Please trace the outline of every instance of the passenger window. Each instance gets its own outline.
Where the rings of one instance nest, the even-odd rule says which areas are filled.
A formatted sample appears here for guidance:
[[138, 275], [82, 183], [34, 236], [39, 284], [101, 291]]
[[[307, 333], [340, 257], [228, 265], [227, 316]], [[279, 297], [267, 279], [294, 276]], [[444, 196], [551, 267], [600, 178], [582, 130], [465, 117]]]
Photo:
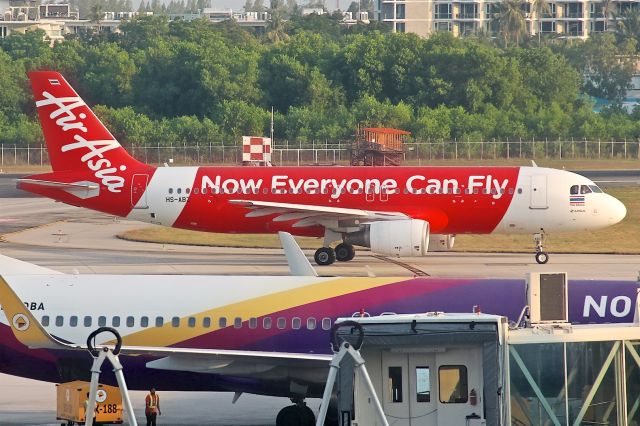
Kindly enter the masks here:
[[50, 320], [49, 316], [45, 315], [44, 317], [43, 315], [41, 322], [44, 327], [45, 327], [49, 326], [49, 322]]
[[298, 317], [294, 317], [292, 320], [292, 328], [296, 330], [301, 328], [301, 318]]
[[194, 317], [189, 317], [188, 320], [188, 326], [192, 328], [194, 328], [196, 324], [196, 318]]
[[178, 317], [173, 317], [171, 321], [172, 325], [172, 327], [176, 328], [180, 326], [180, 318]]
[[286, 325], [286, 319], [282, 317], [281, 317], [277, 319], [277, 328], [280, 329], [285, 329]]
[[64, 322], [64, 320], [63, 316], [56, 316], [55, 323], [55, 325], [59, 327], [63, 326]]
[[173, 194], [173, 188], [169, 188], [168, 191], [169, 194]]
[[242, 326], [242, 318], [238, 317], [237, 317], [235, 318], [234, 319], [234, 328], [241, 328]]
[[202, 195], [206, 195], [208, 191], [207, 192], [207, 188], [202, 188]]
[[331, 319], [329, 318], [323, 318], [322, 321], [322, 329], [325, 330], [330, 330], [331, 328]]
[[513, 193], [514, 195], [514, 190], [513, 188], [509, 188], [508, 193], [512, 195]]
[[133, 327], [135, 324], [135, 320], [133, 316], [128, 316], [126, 319], [126, 326], [129, 327]]
[[219, 327], [222, 328], [226, 327], [227, 325], [227, 321], [226, 317], [220, 317], [219, 320]]
[[522, 194], [523, 191], [522, 188], [518, 188], [517, 192], [519, 193], [517, 194]]
[[105, 327], [107, 322], [107, 320], [105, 316], [99, 316], [98, 319], [98, 326], [101, 327]]
[[257, 327], [257, 318], [253, 317], [249, 319], [249, 328], [252, 329], [256, 329]]
[[84, 326], [87, 327], [91, 327], [92, 325], [92, 317], [90, 316], [85, 316], [84, 319]]
[[145, 328], [149, 326], [149, 318], [147, 316], [143, 316], [142, 318], [141, 316], [140, 325], [141, 327], [145, 327]]
[[116, 316], [112, 318], [112, 327], [119, 327], [120, 325], [120, 317], [118, 316]]
[[272, 320], [271, 317], [265, 317], [263, 320], [263, 328], [269, 330], [267, 329], [271, 329], [272, 324]]
[[78, 323], [78, 317], [76, 316], [71, 316], [69, 320], [69, 325], [72, 327], [76, 327]]
[[191, 191], [190, 188], [186, 188], [185, 191], [186, 194], [189, 195]]
[[193, 191], [194, 194], [197, 195], [199, 194], [199, 188], [194, 188]]
[[430, 370], [428, 366], [416, 366], [416, 402], [430, 402]]
[[314, 330], [316, 327], [316, 319], [314, 318], [308, 318], [307, 321], [307, 329], [310, 330]]
[[438, 379], [439, 385], [439, 398], [441, 403], [466, 403], [468, 400], [468, 389], [467, 370], [466, 366], [460, 365], [453, 365], [451, 366], [441, 366], [439, 369]]
[[211, 326], [211, 318], [209, 317], [204, 317], [203, 320], [202, 324], [204, 328], [210, 328]]
[[582, 194], [587, 194], [592, 192], [588, 185], [581, 185], [580, 192]]
[[159, 316], [157, 316], [155, 320], [155, 326], [158, 327], [163, 327], [164, 323], [164, 321], [163, 317]]
[[575, 195], [579, 194], [579, 185], [572, 185], [570, 189], [570, 195]]
[[402, 367], [390, 366], [388, 369], [388, 376], [389, 386], [391, 393], [389, 396], [389, 402], [395, 403], [399, 403], [403, 402], [402, 387]]
[[176, 192], [178, 193], [176, 194], [181, 194], [182, 190], [181, 188], [177, 188]]

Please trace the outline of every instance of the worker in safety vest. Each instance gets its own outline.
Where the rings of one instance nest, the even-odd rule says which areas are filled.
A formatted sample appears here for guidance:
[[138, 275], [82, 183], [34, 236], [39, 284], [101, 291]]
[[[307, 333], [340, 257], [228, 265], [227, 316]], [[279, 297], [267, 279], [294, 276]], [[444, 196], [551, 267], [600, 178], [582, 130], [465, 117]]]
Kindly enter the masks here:
[[150, 392], [146, 397], [145, 402], [145, 413], [147, 422], [147, 426], [156, 426], [156, 419], [157, 415], [161, 415], [159, 396], [156, 393], [155, 389], [151, 387]]

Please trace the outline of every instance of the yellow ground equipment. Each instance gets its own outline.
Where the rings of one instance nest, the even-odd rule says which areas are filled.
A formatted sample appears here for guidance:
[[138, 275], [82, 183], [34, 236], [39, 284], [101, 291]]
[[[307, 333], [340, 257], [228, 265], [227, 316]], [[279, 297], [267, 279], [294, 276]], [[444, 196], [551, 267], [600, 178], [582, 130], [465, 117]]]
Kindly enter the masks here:
[[[57, 393], [57, 419], [67, 421], [66, 425], [85, 424], [85, 411], [86, 403], [90, 389], [90, 383], [82, 381], [74, 381], [56, 385]], [[123, 423], [123, 412], [122, 397], [119, 388], [100, 384], [96, 394], [96, 424], [119, 424]]]

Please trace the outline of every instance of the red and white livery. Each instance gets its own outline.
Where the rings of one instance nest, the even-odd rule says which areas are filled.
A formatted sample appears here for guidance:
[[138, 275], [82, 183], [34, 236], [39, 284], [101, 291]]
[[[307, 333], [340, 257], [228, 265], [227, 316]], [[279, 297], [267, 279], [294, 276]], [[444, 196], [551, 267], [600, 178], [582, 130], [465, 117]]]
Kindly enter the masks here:
[[[620, 201], [605, 193], [591, 180], [567, 171], [538, 167], [156, 167], [144, 164], [131, 157], [60, 74], [56, 72], [42, 71], [29, 74], [53, 171], [18, 180], [19, 188], [69, 204], [150, 223], [193, 230], [229, 233], [271, 233], [286, 231], [298, 235], [324, 237], [324, 244], [315, 254], [316, 263], [324, 265], [353, 259], [354, 245], [369, 247], [379, 254], [399, 256], [424, 256], [428, 251], [452, 249], [455, 234], [533, 233], [536, 240], [536, 261], [545, 264], [549, 257], [542, 249], [542, 236], [547, 232], [589, 230], [614, 225], [626, 216], [626, 208]], [[335, 250], [329, 246], [340, 241]]]

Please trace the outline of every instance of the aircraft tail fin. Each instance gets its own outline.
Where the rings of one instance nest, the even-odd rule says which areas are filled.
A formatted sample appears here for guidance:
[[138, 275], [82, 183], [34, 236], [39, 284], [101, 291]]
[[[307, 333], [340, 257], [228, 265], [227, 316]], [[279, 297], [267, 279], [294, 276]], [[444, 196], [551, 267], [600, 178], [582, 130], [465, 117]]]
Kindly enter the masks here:
[[17, 340], [30, 348], [69, 349], [76, 349], [76, 347], [65, 343], [57, 339], [48, 333], [28, 309], [10, 286], [4, 277], [0, 276], [0, 304], [6, 316], [8, 322]]
[[117, 174], [125, 170], [133, 171], [146, 166], [131, 157], [60, 73], [49, 71], [36, 71], [28, 73], [50, 159], [53, 171], [90, 170], [102, 176]]

